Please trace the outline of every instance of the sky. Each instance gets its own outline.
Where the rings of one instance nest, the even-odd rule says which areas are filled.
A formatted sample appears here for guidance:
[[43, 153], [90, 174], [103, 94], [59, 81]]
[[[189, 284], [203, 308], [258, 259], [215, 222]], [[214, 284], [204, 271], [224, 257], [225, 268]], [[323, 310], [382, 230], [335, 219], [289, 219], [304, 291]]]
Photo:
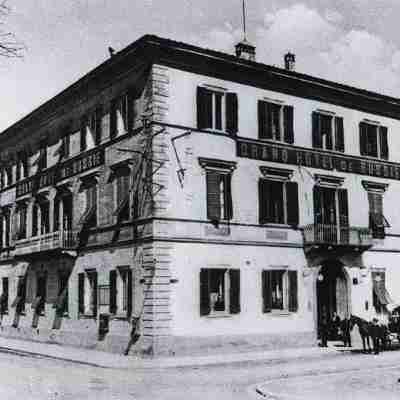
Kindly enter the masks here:
[[[108, 46], [120, 50], [143, 35], [149, 33], [231, 53], [235, 43], [242, 39], [242, 0], [6, 0], [12, 12], [0, 26], [0, 30], [12, 31], [26, 48], [21, 59], [0, 59], [0, 132], [17, 121], [108, 58]], [[296, 53], [296, 71], [344, 83], [400, 98], [400, 39], [399, 30], [400, 0], [246, 0], [247, 16], [247, 39], [256, 46], [256, 61], [283, 67], [283, 55], [288, 51]]]

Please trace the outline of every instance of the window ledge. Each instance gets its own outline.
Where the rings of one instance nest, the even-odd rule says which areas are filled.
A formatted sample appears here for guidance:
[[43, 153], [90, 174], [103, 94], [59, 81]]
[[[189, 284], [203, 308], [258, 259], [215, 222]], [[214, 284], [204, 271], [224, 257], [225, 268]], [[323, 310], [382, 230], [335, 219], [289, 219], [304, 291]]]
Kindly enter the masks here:
[[296, 313], [292, 312], [291, 312], [284, 310], [273, 310], [270, 312], [266, 312], [263, 314], [270, 316], [274, 316], [281, 317], [290, 316]]
[[211, 313], [205, 317], [212, 319], [225, 318], [231, 318], [232, 316], [231, 314], [227, 313], [223, 312], [225, 313]]

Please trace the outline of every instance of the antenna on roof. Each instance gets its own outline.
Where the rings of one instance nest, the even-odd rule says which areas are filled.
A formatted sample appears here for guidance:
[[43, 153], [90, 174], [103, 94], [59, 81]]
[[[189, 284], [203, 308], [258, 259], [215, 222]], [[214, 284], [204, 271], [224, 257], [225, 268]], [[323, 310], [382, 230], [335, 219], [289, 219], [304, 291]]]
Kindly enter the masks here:
[[244, 41], [246, 41], [246, 15], [245, 0], [243, 0], [242, 3], [243, 23], [243, 27]]

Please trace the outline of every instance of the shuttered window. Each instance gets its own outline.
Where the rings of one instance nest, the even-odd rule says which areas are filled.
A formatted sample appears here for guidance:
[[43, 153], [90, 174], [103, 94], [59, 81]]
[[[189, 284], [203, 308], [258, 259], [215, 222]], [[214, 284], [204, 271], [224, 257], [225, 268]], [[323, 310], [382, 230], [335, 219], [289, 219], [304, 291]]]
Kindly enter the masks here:
[[125, 221], [129, 219], [130, 215], [130, 209], [129, 204], [130, 196], [130, 170], [128, 166], [117, 168], [117, 170], [114, 173], [115, 191], [116, 195], [115, 197], [116, 201], [114, 215], [116, 215], [119, 221]]
[[127, 92], [117, 97], [111, 101], [110, 110], [110, 137], [113, 138], [124, 134], [132, 131], [134, 123], [136, 117], [135, 112], [135, 107], [134, 105], [136, 96], [133, 90], [128, 90]]
[[132, 301], [133, 297], [132, 284], [132, 270], [127, 266], [117, 267], [117, 270], [111, 270], [109, 273], [110, 295], [110, 314], [116, 314], [120, 317], [126, 318], [130, 316], [132, 312]]
[[385, 228], [391, 227], [388, 221], [385, 217], [383, 211], [383, 197], [382, 193], [368, 192], [369, 210], [369, 226], [372, 231], [373, 238], [385, 239]]
[[288, 105], [284, 105], [258, 100], [258, 113], [259, 135], [259, 139], [264, 139], [282, 141], [292, 144], [294, 141], [293, 114], [293, 107]]
[[[94, 110], [85, 115], [81, 118], [80, 135], [80, 151], [85, 151], [95, 147], [96, 145], [100, 144], [102, 135], [102, 106], [97, 106]], [[65, 145], [65, 150], [67, 147]], [[69, 140], [70, 139], [64, 139]]]
[[359, 123], [360, 141], [360, 154], [363, 155], [378, 158], [385, 159], [385, 160], [389, 159], [388, 136], [388, 131], [387, 127], [383, 126], [376, 125], [363, 121]]
[[212, 221], [229, 220], [233, 218], [233, 211], [231, 187], [231, 174], [228, 172], [224, 172], [208, 169], [206, 173], [207, 208], [207, 218]]
[[318, 148], [343, 152], [345, 151], [344, 136], [344, 129], [343, 118], [319, 112], [312, 112], [312, 144], [314, 148]]
[[85, 190], [86, 196], [86, 208], [80, 219], [79, 224], [86, 228], [89, 227], [93, 227], [97, 225], [97, 184], [90, 182], [92, 183], [87, 185]]
[[262, 273], [262, 287], [263, 309], [264, 313], [270, 312], [274, 310], [281, 311], [297, 312], [298, 308], [298, 294], [297, 271], [287, 270], [264, 270]]
[[211, 314], [226, 313], [235, 314], [240, 313], [240, 269], [201, 269], [200, 274], [200, 314], [202, 316]]
[[259, 218], [260, 224], [270, 223], [283, 224], [288, 224], [293, 226], [297, 226], [299, 222], [298, 186], [297, 182], [284, 182], [265, 179], [260, 179], [259, 184]]
[[238, 99], [236, 93], [219, 91], [214, 91], [204, 87], [197, 87], [197, 124], [199, 129], [211, 129], [221, 131], [225, 131], [232, 135], [236, 135], [238, 131]]

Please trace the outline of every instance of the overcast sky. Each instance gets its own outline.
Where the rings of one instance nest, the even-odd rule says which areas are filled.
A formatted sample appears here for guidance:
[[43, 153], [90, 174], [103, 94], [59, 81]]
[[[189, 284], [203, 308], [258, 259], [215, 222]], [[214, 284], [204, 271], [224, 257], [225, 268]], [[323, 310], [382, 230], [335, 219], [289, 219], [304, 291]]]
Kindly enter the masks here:
[[[23, 59], [0, 59], [0, 132], [4, 129], [62, 90], [108, 57], [108, 45], [120, 50], [146, 33], [150, 33], [232, 53], [234, 44], [242, 37], [242, 0], [7, 0], [13, 14], [6, 19], [6, 28], [14, 32], [27, 48]], [[400, 0], [246, 0], [248, 40], [257, 46], [257, 61], [282, 66], [283, 54], [289, 50], [297, 55], [296, 69], [301, 72], [400, 97], [400, 41], [399, 28]]]

